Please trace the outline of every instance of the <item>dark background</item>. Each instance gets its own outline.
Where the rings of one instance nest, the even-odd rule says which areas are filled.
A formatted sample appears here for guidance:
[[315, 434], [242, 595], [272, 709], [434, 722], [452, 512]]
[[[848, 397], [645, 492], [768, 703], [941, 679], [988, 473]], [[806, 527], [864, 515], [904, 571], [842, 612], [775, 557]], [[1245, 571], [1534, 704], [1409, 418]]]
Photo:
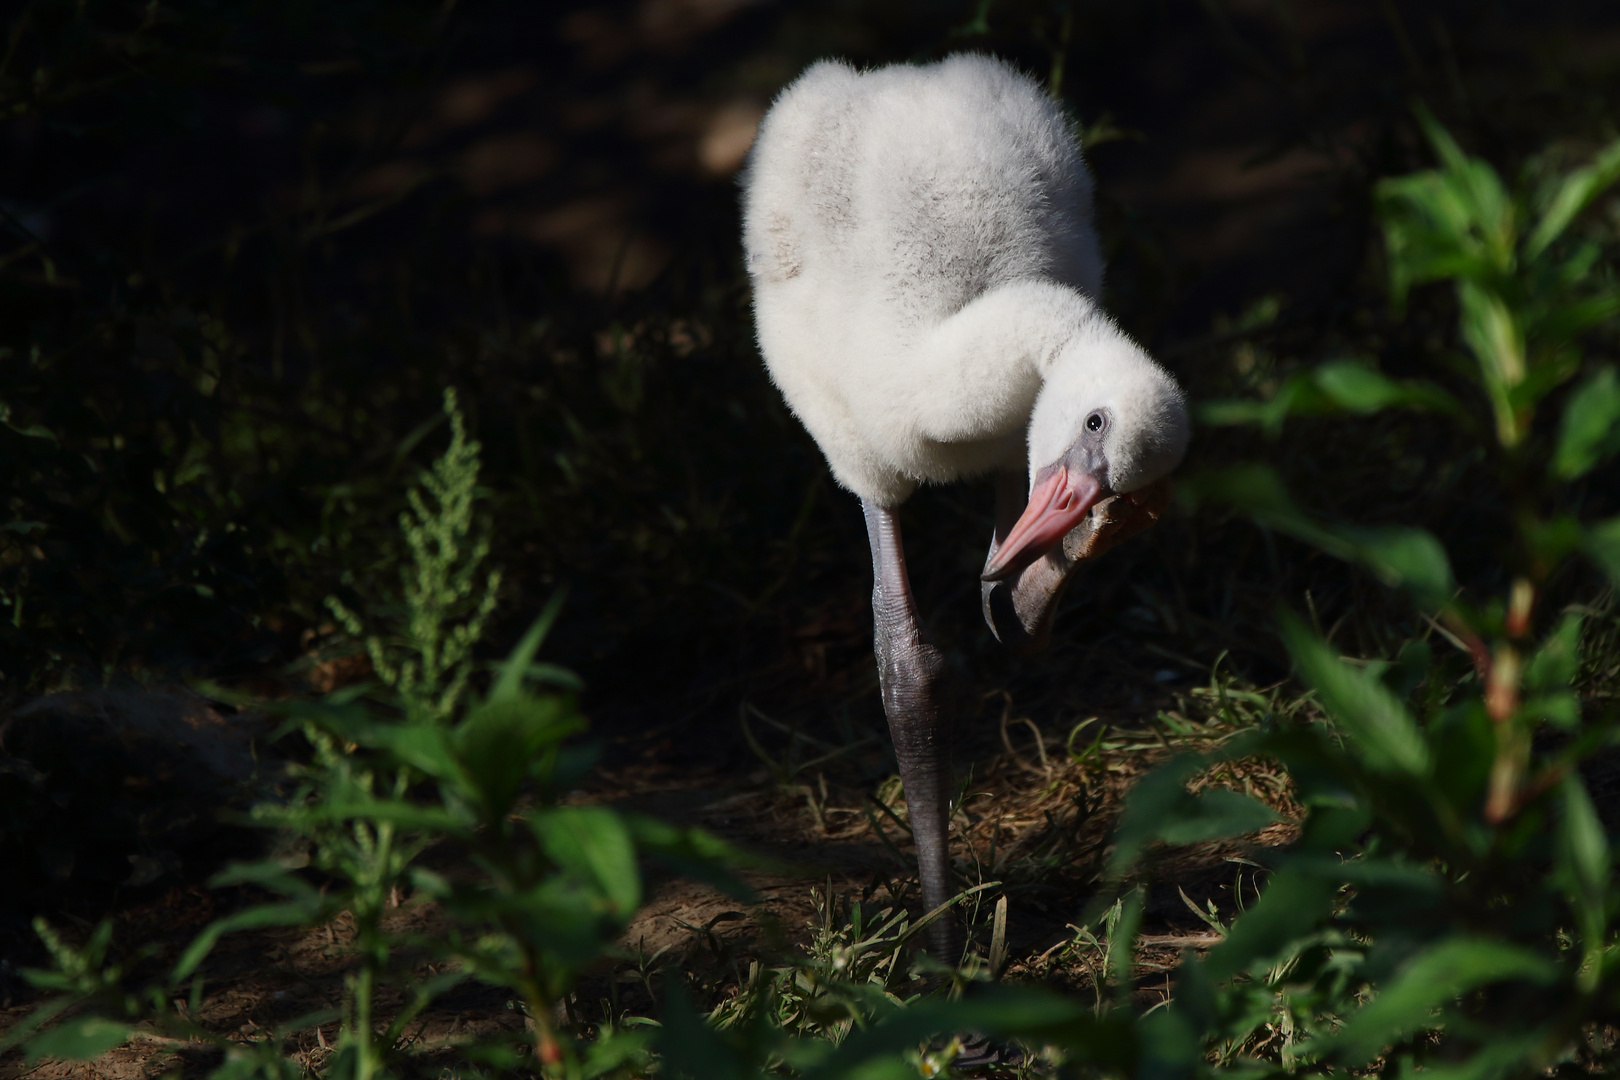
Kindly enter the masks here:
[[[738, 242], [736, 174], [758, 115], [804, 65], [829, 54], [868, 66], [981, 49], [1007, 58], [1052, 86], [1086, 134], [1115, 315], [1201, 398], [1262, 394], [1295, 365], [1355, 354], [1404, 375], [1451, 351], [1449, 300], [1421, 293], [1403, 322], [1389, 312], [1370, 201], [1375, 181], [1431, 163], [1411, 112], [1417, 101], [1508, 175], [1569, 165], [1614, 135], [1620, 89], [1620, 21], [1611, 2], [1181, 2], [790, 3], [672, 0], [629, 3], [179, 2], [166, 4], [33, 1], [9, 8], [0, 83], [0, 427], [0, 668], [7, 708], [0, 836], [20, 912], [49, 904], [97, 905], [207, 864], [221, 839], [191, 822], [182, 842], [154, 810], [150, 759], [114, 737], [102, 772], [94, 735], [16, 711], [38, 693], [70, 687], [166, 687], [197, 678], [267, 696], [327, 688], [356, 669], [323, 601], [380, 602], [398, 593], [397, 516], [407, 483], [444, 445], [439, 393], [454, 385], [485, 448], [487, 507], [505, 583], [491, 655], [502, 653], [559, 587], [568, 601], [546, 651], [579, 672], [608, 761], [735, 778], [757, 765], [736, 727], [744, 703], [833, 738], [879, 727], [862, 519], [767, 381], [754, 348]], [[922, 491], [902, 512], [920, 605], [958, 680], [960, 762], [994, 738], [989, 720], [1010, 703], [1064, 729], [1082, 715], [1136, 716], [1219, 665], [1258, 686], [1287, 674], [1271, 625], [1278, 604], [1309, 613], [1348, 654], [1386, 655], [1422, 627], [1371, 578], [1214, 509], [1186, 507], [1102, 562], [1071, 592], [1047, 656], [1019, 661], [1001, 654], [978, 618], [977, 576], [990, 526], [986, 485]], [[1301, 436], [1201, 431], [1188, 467], [1258, 457], [1279, 464], [1304, 503], [1340, 519], [1421, 523], [1455, 542], [1463, 581], [1489, 587], [1502, 509], [1477, 496], [1470, 457], [1420, 418], [1318, 424]], [[180, 852], [163, 870], [129, 876], [130, 850]], [[41, 847], [39, 823], [71, 821], [68, 839]], [[1592, 481], [1591, 507], [1613, 506], [1611, 474]]]

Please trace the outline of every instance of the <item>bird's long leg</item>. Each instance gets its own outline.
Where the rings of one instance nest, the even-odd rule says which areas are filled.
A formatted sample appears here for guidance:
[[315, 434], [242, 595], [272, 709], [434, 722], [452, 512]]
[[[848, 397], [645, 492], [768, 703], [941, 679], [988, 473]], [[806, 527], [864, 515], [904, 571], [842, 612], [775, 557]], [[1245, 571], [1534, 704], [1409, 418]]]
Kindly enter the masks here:
[[[916, 849], [924, 907], [931, 910], [952, 897], [948, 843], [948, 815], [952, 784], [945, 742], [947, 731], [938, 687], [944, 663], [939, 651], [922, 638], [909, 582], [898, 521], [893, 511], [863, 500], [874, 568], [875, 649], [883, 701], [894, 747]], [[947, 916], [933, 923], [926, 932], [929, 951], [940, 961], [953, 964], [959, 959], [955, 921]]]

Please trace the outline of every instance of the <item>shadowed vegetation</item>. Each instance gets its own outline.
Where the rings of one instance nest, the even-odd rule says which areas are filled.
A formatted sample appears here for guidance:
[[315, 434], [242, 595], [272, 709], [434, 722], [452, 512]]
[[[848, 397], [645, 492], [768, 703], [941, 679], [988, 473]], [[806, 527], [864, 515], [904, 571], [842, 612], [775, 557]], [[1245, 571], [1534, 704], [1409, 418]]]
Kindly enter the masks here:
[[[1613, 701], [1620, 677], [1615, 266], [1620, 39], [1605, 4], [1065, 3], [1031, 0], [946, 4], [82, 3], [30, 0], [7, 13], [0, 83], [0, 822], [1, 1070], [105, 1054], [145, 1074], [298, 1075], [714, 1075], [1192, 1075], [1206, 1072], [1597, 1076], [1613, 1068]], [[991, 518], [988, 484], [923, 491], [903, 509], [914, 585], [958, 676], [955, 841], [970, 947], [959, 969], [919, 966], [907, 947], [921, 914], [870, 653], [869, 573], [861, 518], [764, 375], [753, 344], [732, 179], [759, 111], [810, 60], [833, 53], [869, 65], [962, 50], [995, 51], [1042, 78], [1075, 118], [1098, 182], [1110, 309], [1203, 403], [1178, 511], [1108, 556], [1070, 593], [1046, 657], [1007, 658], [980, 624], [976, 581]]]

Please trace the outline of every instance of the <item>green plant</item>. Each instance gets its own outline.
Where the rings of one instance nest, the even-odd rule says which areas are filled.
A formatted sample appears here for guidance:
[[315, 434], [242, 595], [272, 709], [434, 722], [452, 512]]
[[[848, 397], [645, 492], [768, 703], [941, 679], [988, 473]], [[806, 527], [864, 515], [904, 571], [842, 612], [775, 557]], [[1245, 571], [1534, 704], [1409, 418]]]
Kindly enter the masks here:
[[[1614, 1019], [1615, 967], [1610, 852], [1580, 769], [1620, 735], [1613, 710], [1584, 710], [1573, 685], [1581, 663], [1582, 606], [1538, 612], [1557, 576], [1578, 552], [1616, 581], [1620, 519], [1582, 521], [1580, 480], [1620, 448], [1620, 408], [1610, 366], [1583, 364], [1581, 336], [1620, 313], [1620, 292], [1597, 241], [1570, 235], [1578, 214], [1620, 177], [1620, 143], [1585, 167], [1511, 195], [1488, 164], [1465, 155], [1437, 123], [1421, 115], [1441, 168], [1384, 182], [1379, 189], [1395, 303], [1426, 281], [1451, 282], [1469, 364], [1451, 367], [1479, 396], [1470, 399], [1429, 380], [1392, 381], [1367, 364], [1342, 361], [1297, 375], [1264, 405], [1221, 404], [1215, 417], [1273, 422], [1298, 413], [1418, 408], [1458, 424], [1480, 442], [1503, 497], [1502, 578], [1459, 586], [1443, 545], [1429, 532], [1407, 526], [1353, 527], [1321, 523], [1295, 507], [1270, 469], [1251, 467], [1206, 478], [1204, 490], [1236, 502], [1265, 524], [1362, 565], [1407, 593], [1467, 662], [1461, 673], [1417, 638], [1394, 661], [1352, 666], [1297, 617], [1283, 616], [1284, 642], [1330, 723], [1291, 723], [1233, 741], [1222, 754], [1265, 754], [1286, 766], [1306, 811], [1298, 844], [1274, 860], [1266, 889], [1203, 960], [1185, 963], [1170, 1019], [1189, 1041], [1217, 1047], [1217, 1060], [1273, 1069], [1371, 1069], [1392, 1075], [1420, 1067], [1460, 1076], [1530, 1075], [1554, 1067], [1604, 1061], [1608, 1052], [1585, 1036]], [[1114, 870], [1122, 873], [1153, 838], [1169, 839], [1200, 819], [1205, 835], [1242, 833], [1263, 819], [1264, 808], [1236, 794], [1187, 796], [1181, 784], [1209, 759], [1186, 759], [1142, 783], [1121, 820]], [[1537, 413], [1562, 400], [1558, 423], [1536, 423]]]
[[[1362, 1074], [1485, 1077], [1608, 1072], [1615, 1064], [1606, 1026], [1620, 1020], [1620, 952], [1610, 846], [1582, 773], [1620, 740], [1620, 720], [1611, 706], [1583, 707], [1576, 681], [1613, 664], [1589, 653], [1612, 639], [1606, 627], [1582, 640], [1589, 604], [1538, 612], [1555, 588], [1603, 591], [1574, 566], [1577, 554], [1620, 584], [1620, 518], [1583, 519], [1583, 478], [1620, 449], [1620, 407], [1612, 367], [1583, 361], [1582, 338], [1620, 312], [1620, 293], [1597, 241], [1573, 235], [1575, 218], [1620, 175], [1620, 143], [1586, 166], [1511, 195], [1489, 165], [1465, 155], [1426, 113], [1421, 119], [1442, 166], [1379, 187], [1394, 299], [1430, 280], [1451, 282], [1467, 364], [1450, 364], [1451, 383], [1390, 379], [1368, 363], [1339, 361], [1295, 375], [1270, 401], [1217, 403], [1209, 419], [1281, 425], [1297, 414], [1422, 409], [1456, 424], [1478, 444], [1503, 497], [1502, 575], [1459, 584], [1442, 541], [1419, 527], [1326, 524], [1293, 504], [1274, 470], [1254, 465], [1203, 476], [1200, 492], [1241, 506], [1263, 524], [1365, 567], [1409, 596], [1433, 629], [1386, 660], [1347, 662], [1305, 620], [1283, 613], [1283, 640], [1315, 703], [1277, 708], [1206, 753], [1182, 755], [1145, 777], [1132, 792], [1117, 827], [1109, 877], [1123, 884], [1151, 843], [1184, 844], [1247, 834], [1278, 819], [1272, 808], [1240, 792], [1188, 783], [1225, 762], [1260, 756], [1286, 768], [1302, 811], [1297, 843], [1268, 853], [1260, 896], [1226, 926], [1208, 909], [1197, 914], [1221, 932], [1205, 956], [1183, 958], [1172, 1004], [1137, 1015], [1124, 1000], [1141, 894], [1132, 888], [1105, 914], [1106, 947], [1086, 923], [1075, 944], [1097, 954], [1098, 1007], [1008, 988], [956, 1001], [918, 1000], [859, 1030], [843, 1032], [836, 1053], [804, 1058], [801, 1075], [914, 1075], [898, 1056], [931, 1035], [967, 1029], [1024, 1043], [1026, 1071], [1132, 1076]], [[1453, 646], [1460, 665], [1434, 653], [1431, 636]], [[1536, 413], [1558, 408], [1557, 422], [1536, 423]]]
[[[748, 893], [723, 867], [735, 854], [707, 834], [599, 807], [560, 805], [560, 796], [588, 769], [592, 755], [566, 741], [584, 727], [567, 673], [534, 658], [562, 603], [556, 596], [479, 694], [470, 693], [471, 651], [493, 604], [496, 575], [483, 573], [484, 545], [470, 542], [480, 447], [468, 439], [453, 393], [445, 394], [451, 444], [411, 497], [412, 513], [400, 521], [411, 553], [395, 645], [368, 640], [383, 683], [279, 705], [286, 734], [301, 733], [311, 749], [309, 760], [289, 765], [291, 791], [255, 807], [253, 819], [283, 836], [283, 849], [306, 850], [315, 879], [277, 859], [231, 866], [213, 879], [215, 887], [249, 885], [278, 898], [248, 906], [209, 925], [160, 976], [135, 987], [126, 967], [107, 963], [110, 927], [104, 922], [82, 949], [68, 948], [43, 921], [38, 927], [56, 962], [55, 970], [28, 973], [37, 986], [58, 992], [0, 1045], [24, 1044], [30, 1056], [92, 1057], [127, 1038], [137, 1024], [179, 1037], [207, 1040], [226, 1054], [216, 1075], [296, 1076], [304, 1071], [363, 1080], [397, 1071], [411, 1055], [447, 1049], [500, 1071], [525, 1067], [520, 1045], [498, 1040], [418, 1046], [407, 1032], [443, 992], [470, 979], [505, 988], [521, 1003], [540, 1072], [549, 1076], [598, 1076], [645, 1059], [645, 1036], [605, 1024], [583, 1039], [559, 1028], [557, 1008], [588, 963], [607, 955], [642, 899], [639, 858], [656, 858], [741, 896]], [[346, 914], [355, 929], [342, 1009], [296, 1018], [245, 1047], [195, 1021], [206, 995], [206, 958], [222, 936], [264, 926], [317, 927]], [[300, 1064], [281, 1053], [284, 1036], [337, 1019], [340, 1028], [328, 1058]], [[450, 924], [444, 933], [423, 936], [391, 926], [389, 914], [403, 903], [438, 903]], [[458, 870], [432, 871], [417, 860], [431, 846], [454, 854]], [[85, 1007], [68, 1023], [41, 1031], [47, 1022], [76, 1005]], [[387, 986], [404, 1002], [385, 1013], [379, 1004]], [[357, 635], [360, 618], [336, 604]]]

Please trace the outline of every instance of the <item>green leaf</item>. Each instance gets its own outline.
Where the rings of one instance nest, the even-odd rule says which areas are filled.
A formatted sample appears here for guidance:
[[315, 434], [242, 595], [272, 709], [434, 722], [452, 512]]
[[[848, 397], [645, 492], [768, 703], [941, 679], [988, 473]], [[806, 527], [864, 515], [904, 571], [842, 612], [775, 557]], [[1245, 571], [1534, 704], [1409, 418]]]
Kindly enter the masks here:
[[1135, 954], [1135, 947], [1144, 912], [1144, 889], [1140, 886], [1130, 890], [1122, 899], [1119, 916], [1109, 928], [1105, 967], [1120, 999], [1128, 1003], [1133, 984], [1131, 978]]
[[1113, 849], [1109, 857], [1108, 876], [1118, 881], [1130, 870], [1142, 853], [1168, 823], [1173, 822], [1192, 797], [1186, 790], [1187, 782], [1210, 763], [1206, 758], [1194, 755], [1184, 755], [1172, 759], [1149, 772], [1130, 789], [1114, 832]]
[[1595, 372], [1576, 389], [1565, 408], [1557, 446], [1552, 463], [1554, 473], [1562, 479], [1571, 480], [1584, 475], [1606, 457], [1620, 450], [1620, 381], [1613, 366], [1604, 366]]
[[359, 744], [386, 750], [401, 762], [437, 780], [452, 781], [462, 780], [456, 755], [452, 753], [450, 732], [437, 723], [426, 721], [404, 723], [389, 723], [369, 722], [362, 727], [352, 729], [351, 737]]
[[657, 1046], [664, 1066], [672, 1077], [687, 1080], [755, 1080], [758, 1074], [735, 1048], [698, 1013], [678, 985], [670, 994], [663, 1013], [663, 1024], [657, 1039]]
[[[1281, 819], [1264, 803], [1235, 791], [1217, 788], [1194, 796], [1185, 789], [1189, 780], [1224, 757], [1183, 755], [1161, 765], [1139, 780], [1128, 794], [1116, 828], [1108, 866], [1109, 876], [1117, 881], [1129, 870], [1150, 842], [1188, 844], [1251, 833]], [[1235, 742], [1227, 749], [1233, 754], [1241, 754], [1247, 743]]]
[[1281, 820], [1273, 810], [1258, 800], [1238, 792], [1226, 789], [1213, 789], [1191, 798], [1175, 817], [1161, 825], [1157, 838], [1165, 843], [1181, 845], [1199, 843], [1213, 839], [1248, 834]]
[[1578, 921], [1588, 970], [1582, 972], [1583, 978], [1594, 983], [1602, 974], [1597, 967], [1597, 958], [1605, 943], [1607, 923], [1607, 904], [1611, 865], [1611, 852], [1607, 837], [1591, 799], [1579, 774], [1572, 774], [1563, 783], [1563, 812], [1559, 821], [1555, 854], [1556, 873]]
[[488, 696], [488, 700], [493, 701], [515, 698], [524, 692], [525, 679], [530, 677], [535, 655], [558, 617], [566, 597], [566, 590], [559, 589], [553, 593], [542, 611], [504, 661], [493, 665], [500, 673]]
[[585, 724], [570, 698], [554, 695], [536, 697], [521, 689], [495, 694], [474, 707], [454, 732], [453, 742], [464, 793], [483, 807], [487, 817], [499, 818], [506, 814], [524, 782], [545, 750], [555, 747], [568, 736], [582, 730]]
[[856, 1071], [871, 1062], [910, 1051], [931, 1037], [972, 1031], [996, 1039], [1016, 1038], [1031, 1044], [1058, 1046], [1105, 1075], [1134, 1075], [1141, 1051], [1139, 1034], [1121, 1011], [1099, 1017], [1081, 1001], [1029, 988], [990, 987], [966, 1000], [925, 999], [898, 1011], [875, 1026], [852, 1033], [833, 1054], [804, 1074], [804, 1080], [836, 1080], [868, 1074]]
[[1494, 398], [1499, 394], [1505, 398], [1506, 392], [1524, 380], [1527, 370], [1525, 342], [1522, 328], [1514, 313], [1499, 293], [1467, 280], [1458, 282], [1458, 297], [1461, 306], [1460, 319], [1463, 337], [1476, 357], [1487, 388]]
[[[80, 1003], [72, 996], [63, 995], [46, 1001], [21, 1020], [13, 1023], [8, 1029], [0, 1033], [0, 1054], [4, 1054], [14, 1047], [22, 1044], [37, 1030], [65, 1011]], [[34, 977], [37, 973], [31, 969], [22, 969], [25, 978], [35, 986], [44, 985]]]
[[1523, 676], [1524, 686], [1531, 692], [1566, 690], [1577, 675], [1580, 661], [1579, 646], [1583, 621], [1582, 614], [1576, 610], [1565, 613], [1557, 628], [1544, 640], [1525, 666]]
[[90, 1015], [73, 1018], [29, 1040], [26, 1044], [27, 1061], [31, 1065], [45, 1057], [61, 1060], [90, 1060], [124, 1043], [132, 1031], [128, 1025], [97, 1016]]
[[1182, 487], [1194, 498], [1212, 498], [1246, 512], [1260, 525], [1283, 532], [1339, 558], [1364, 564], [1387, 584], [1407, 590], [1423, 606], [1437, 608], [1449, 602], [1456, 589], [1453, 573], [1442, 544], [1430, 533], [1417, 527], [1397, 526], [1327, 528], [1316, 523], [1292, 502], [1275, 470], [1267, 466], [1250, 464], [1217, 470], [1204, 470], [1189, 478]]
[[1589, 557], [1606, 573], [1612, 583], [1620, 587], [1620, 515], [1589, 527], [1586, 532], [1584, 548]]
[[641, 903], [641, 885], [631, 833], [620, 815], [606, 807], [559, 807], [529, 814], [530, 826], [547, 854], [560, 868], [597, 887], [613, 906], [621, 919], [627, 920]]
[[299, 821], [311, 823], [340, 823], [358, 820], [390, 823], [404, 829], [426, 832], [435, 832], [464, 838], [470, 836], [476, 822], [461, 806], [451, 809], [421, 805], [404, 799], [379, 798], [379, 799], [333, 797], [296, 810], [295, 815]]
[[1288, 951], [1295, 942], [1311, 935], [1331, 914], [1338, 887], [1332, 879], [1312, 874], [1305, 874], [1285, 867], [1272, 875], [1261, 893], [1259, 901], [1233, 921], [1221, 943], [1214, 947], [1201, 963], [1202, 972], [1213, 981], [1223, 980]]
[[639, 851], [683, 875], [714, 887], [731, 898], [748, 903], [757, 902], [757, 895], [753, 888], [734, 874], [730, 868], [745, 865], [761, 866], [761, 861], [742, 852], [726, 841], [700, 828], [673, 825], [661, 820], [637, 814], [625, 814], [624, 818]]
[[1323, 704], [1361, 754], [1367, 766], [1377, 772], [1405, 774], [1426, 781], [1431, 767], [1429, 746], [1402, 702], [1375, 676], [1344, 663], [1296, 617], [1286, 611], [1280, 616], [1285, 644], [1305, 679], [1317, 690]]
[[1416, 380], [1394, 381], [1364, 362], [1352, 360], [1326, 362], [1313, 370], [1313, 377], [1316, 384], [1330, 400], [1346, 411], [1359, 414], [1370, 414], [1387, 408], [1400, 407], [1426, 409], [1447, 413], [1457, 413], [1461, 411], [1455, 399], [1441, 388], [1429, 382]]
[[1433, 1012], [1466, 992], [1505, 980], [1522, 980], [1541, 985], [1556, 979], [1558, 967], [1550, 960], [1527, 949], [1499, 941], [1458, 937], [1439, 942], [1407, 962], [1378, 992], [1371, 1002], [1349, 1015], [1343, 1028], [1317, 1045], [1316, 1050], [1332, 1050], [1351, 1067], [1365, 1064], [1394, 1042], [1434, 1023]]
[[1435, 609], [1446, 604], [1455, 593], [1456, 585], [1449, 559], [1440, 541], [1425, 529], [1405, 526], [1382, 526], [1367, 528], [1342, 528], [1335, 531], [1349, 543], [1352, 556], [1367, 566], [1386, 584], [1405, 589], [1423, 606]]
[[1363, 361], [1346, 359], [1328, 362], [1293, 373], [1269, 400], [1218, 400], [1201, 402], [1197, 407], [1200, 422], [1218, 427], [1257, 422], [1275, 435], [1288, 417], [1346, 412], [1364, 416], [1388, 408], [1408, 408], [1460, 415], [1461, 407], [1446, 391], [1428, 381], [1414, 380], [1397, 381], [1390, 379]]
[[1580, 700], [1573, 692], [1536, 695], [1526, 698], [1520, 706], [1521, 714], [1524, 718], [1533, 722], [1545, 721], [1567, 729], [1573, 729], [1579, 725], [1581, 717]]
[[[1603, 278], [1594, 278], [1600, 290], [1594, 295], [1561, 298], [1536, 318], [1529, 327], [1532, 338], [1539, 340], [1544, 348], [1548, 345], [1567, 341], [1589, 329], [1611, 320], [1620, 312], [1620, 294]], [[1555, 379], [1555, 384], [1561, 384], [1574, 374], [1573, 370]], [[1577, 286], [1566, 285], [1564, 289], [1572, 293]]]
[[1560, 826], [1560, 839], [1563, 850], [1559, 857], [1560, 865], [1568, 867], [1584, 891], [1601, 900], [1608, 884], [1611, 858], [1608, 841], [1595, 807], [1578, 774], [1573, 774], [1564, 781], [1565, 806]]
[[335, 901], [313, 904], [291, 901], [254, 906], [211, 923], [192, 941], [176, 964], [170, 976], [172, 982], [179, 983], [194, 972], [221, 937], [235, 931], [271, 926], [317, 925], [324, 922], [339, 907]]
[[1525, 542], [1531, 556], [1549, 566], [1554, 566], [1582, 547], [1585, 535], [1579, 521], [1571, 515], [1562, 514], [1543, 521], [1531, 520], [1523, 523]]
[[1526, 245], [1526, 254], [1533, 260], [1557, 239], [1580, 212], [1620, 177], [1620, 141], [1616, 141], [1603, 150], [1593, 162], [1568, 174], [1546, 203], [1546, 207]]
[[1443, 163], [1450, 224], [1460, 240], [1468, 233], [1477, 233], [1484, 242], [1496, 268], [1505, 270], [1511, 260], [1516, 216], [1514, 205], [1495, 170], [1482, 160], [1468, 157], [1426, 107], [1419, 105], [1416, 110], [1420, 125]]

